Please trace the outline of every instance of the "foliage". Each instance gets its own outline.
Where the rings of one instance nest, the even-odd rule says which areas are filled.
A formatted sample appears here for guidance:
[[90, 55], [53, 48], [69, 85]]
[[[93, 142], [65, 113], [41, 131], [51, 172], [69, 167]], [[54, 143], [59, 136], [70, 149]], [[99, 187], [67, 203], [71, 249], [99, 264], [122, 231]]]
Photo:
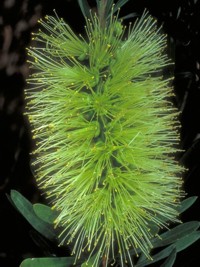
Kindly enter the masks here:
[[[145, 255], [140, 251], [138, 251], [139, 256], [134, 263], [134, 267], [144, 267], [161, 260], [166, 259], [161, 266], [164, 267], [169, 267], [173, 266], [177, 253], [185, 249], [200, 238], [200, 232], [199, 230], [200, 222], [194, 221], [186, 222], [176, 226], [158, 235], [156, 234], [152, 241], [154, 248], [159, 248], [164, 247], [157, 253], [152, 255], [153, 260], [146, 259]], [[12, 189], [10, 198], [13, 204], [18, 210], [36, 230], [52, 241], [51, 233], [48, 237], [47, 232], [47, 228], [51, 228], [53, 224], [52, 219], [57, 216], [56, 212], [49, 207], [43, 204], [32, 204], [18, 192]], [[75, 259], [74, 257], [52, 257], [48, 258], [43, 258], [25, 259], [19, 267], [41, 267], [46, 266], [51, 267], [62, 267], [73, 266]], [[182, 211], [185, 211], [196, 201], [197, 197], [191, 197], [182, 201], [178, 209]], [[93, 265], [93, 262], [96, 255], [94, 255], [88, 263], [85, 258], [77, 264], [83, 267], [87, 266], [89, 267]], [[135, 250], [131, 250], [130, 254], [133, 259], [136, 255]], [[118, 258], [116, 262], [120, 261]], [[46, 228], [43, 226], [46, 225]]]

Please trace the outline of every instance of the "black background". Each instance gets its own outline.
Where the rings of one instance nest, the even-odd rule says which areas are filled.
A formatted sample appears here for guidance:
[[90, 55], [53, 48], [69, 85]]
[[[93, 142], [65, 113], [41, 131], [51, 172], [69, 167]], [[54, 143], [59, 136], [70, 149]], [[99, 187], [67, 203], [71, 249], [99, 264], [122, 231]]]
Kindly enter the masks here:
[[[48, 243], [50, 250], [40, 249], [37, 244], [40, 237], [25, 220], [12, 206], [6, 196], [13, 189], [18, 190], [33, 203], [43, 201], [30, 169], [30, 159], [29, 154], [33, 145], [27, 120], [23, 115], [24, 109], [24, 89], [26, 85], [25, 80], [30, 72], [26, 63], [27, 56], [25, 48], [30, 45], [31, 39], [30, 33], [38, 28], [37, 20], [46, 14], [53, 15], [53, 9], [70, 24], [76, 32], [83, 32], [84, 20], [76, 0], [58, 0], [54, 1], [36, 0], [0, 0], [0, 7], [0, 267], [17, 267], [25, 257], [39, 257], [52, 255], [65, 256], [68, 252], [63, 249], [57, 249], [55, 245]], [[134, 12], [141, 14], [145, 7], [158, 21], [158, 25], [163, 25], [163, 30], [168, 36], [168, 52], [175, 64], [173, 74], [174, 74], [175, 104], [182, 112], [180, 118], [182, 126], [181, 131], [181, 148], [186, 151], [180, 155], [180, 162], [185, 165], [188, 170], [184, 177], [184, 188], [189, 196], [199, 195], [200, 163], [200, 61], [200, 0], [175, 0], [171, 1], [165, 0], [131, 0], [122, 8], [121, 15], [125, 15]], [[200, 265], [200, 242], [198, 241], [187, 249], [178, 254], [175, 267], [194, 267]], [[199, 199], [191, 208], [182, 215], [182, 221], [200, 220], [200, 210]], [[88, 2], [93, 6], [96, 1], [92, 0]]]

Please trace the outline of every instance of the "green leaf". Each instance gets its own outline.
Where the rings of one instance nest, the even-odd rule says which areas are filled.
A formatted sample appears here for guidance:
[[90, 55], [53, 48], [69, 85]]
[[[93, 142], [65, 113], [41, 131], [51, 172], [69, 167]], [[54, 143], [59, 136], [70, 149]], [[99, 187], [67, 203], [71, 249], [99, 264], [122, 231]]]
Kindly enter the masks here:
[[33, 205], [33, 209], [35, 213], [39, 218], [48, 223], [53, 224], [55, 220], [58, 215], [58, 213], [50, 208], [49, 206], [42, 204], [38, 203]]
[[114, 13], [120, 8], [128, 2], [130, 0], [120, 0], [115, 4], [114, 9]]
[[55, 232], [52, 225], [48, 223], [45, 222], [39, 218], [37, 216], [34, 211], [33, 206], [30, 202], [17, 191], [13, 190], [11, 190], [11, 199], [14, 204], [18, 210], [33, 227], [35, 229], [40, 233], [47, 238], [51, 240], [55, 240], [56, 238]]
[[161, 229], [154, 223], [150, 224], [149, 225], [149, 226], [151, 234], [155, 236], [159, 231]]
[[93, 255], [89, 260], [89, 261], [84, 262], [81, 266], [82, 267], [92, 267], [95, 266], [93, 265], [98, 266], [97, 262], [96, 264], [95, 261], [97, 254]]
[[192, 206], [197, 199], [199, 197], [195, 196], [192, 196], [194, 197], [190, 197], [186, 199], [181, 202], [180, 206], [178, 206], [177, 210], [180, 214], [182, 213]]
[[75, 259], [74, 257], [57, 257], [53, 258], [53, 257], [51, 258], [37, 258], [25, 259], [20, 265], [20, 267], [68, 267], [73, 266]]
[[178, 240], [175, 244], [177, 251], [178, 252], [179, 252], [185, 249], [189, 246], [193, 244], [195, 242], [200, 238], [200, 231], [196, 231], [194, 232], [189, 235], [182, 238]]
[[120, 18], [124, 20], [126, 19], [135, 18], [133, 17], [138, 17], [138, 14], [134, 12], [133, 13], [129, 13], [128, 15], [121, 17]]
[[90, 16], [90, 9], [91, 9], [87, 1], [88, 0], [78, 0], [79, 5], [84, 16], [85, 17], [89, 18]]
[[[111, 16], [111, 12], [112, 6], [114, 1], [112, 0], [107, 0], [107, 1], [105, 9], [105, 18], [107, 19]], [[115, 4], [113, 8], [113, 13], [117, 12], [119, 8], [120, 8], [128, 2], [130, 0], [120, 0], [116, 3]], [[101, 7], [102, 3], [102, 0], [96, 0], [97, 4], [98, 11], [99, 10], [100, 10], [102, 6]]]
[[176, 249], [173, 249], [169, 256], [165, 261], [160, 267], [172, 267], [176, 259], [176, 253], [177, 255]]
[[[145, 254], [143, 253], [141, 253], [141, 255], [140, 253], [137, 261], [137, 265], [138, 264], [141, 262], [143, 262], [147, 260], [147, 258]], [[132, 253], [131, 255], [133, 255]]]
[[97, 8], [98, 8], [102, 5], [107, 6], [105, 7], [110, 9], [112, 7], [113, 3], [114, 0], [109, 0], [105, 1], [105, 0], [104, 1], [100, 0], [96, 0]]
[[200, 222], [196, 221], [190, 221], [192, 222], [187, 222], [179, 225], [167, 231], [159, 236], [160, 237], [153, 240], [152, 239], [152, 244], [154, 248], [165, 246], [172, 243], [177, 241], [179, 239], [189, 234], [190, 234], [196, 230], [197, 230], [200, 225]]
[[169, 246], [158, 253], [152, 256], [153, 259], [152, 260], [146, 259], [143, 261], [135, 265], [137, 266], [134, 267], [142, 267], [146, 266], [145, 267], [149, 265], [165, 258], [169, 256], [175, 248], [176, 247], [172, 245], [170, 246]]
[[185, 249], [192, 244], [197, 241], [200, 237], [200, 231], [196, 231], [178, 240], [173, 244], [167, 247], [158, 253], [152, 256], [153, 260], [149, 260], [147, 259], [135, 265], [137, 266], [134, 267], [145, 267], [151, 264], [163, 259], [167, 257], [171, 254], [174, 249], [176, 249], [177, 252], [179, 252]]

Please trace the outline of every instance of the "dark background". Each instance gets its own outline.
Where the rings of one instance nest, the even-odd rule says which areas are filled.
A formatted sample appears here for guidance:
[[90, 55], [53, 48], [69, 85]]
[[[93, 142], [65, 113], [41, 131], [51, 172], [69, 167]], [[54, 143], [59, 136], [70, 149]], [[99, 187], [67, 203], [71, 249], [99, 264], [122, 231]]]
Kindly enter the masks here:
[[[24, 89], [26, 85], [25, 80], [30, 72], [26, 63], [27, 56], [25, 48], [30, 45], [31, 37], [30, 33], [38, 28], [37, 20], [46, 14], [53, 15], [53, 9], [70, 24], [75, 31], [79, 32], [83, 31], [84, 20], [76, 0], [58, 0], [54, 1], [42, 0], [0, 0], [0, 7], [0, 267], [17, 267], [25, 257], [39, 257], [51, 255], [65, 256], [67, 251], [56, 248], [55, 244], [48, 244], [50, 250], [40, 249], [38, 245], [40, 237], [13, 207], [5, 196], [13, 189], [18, 190], [33, 203], [43, 201], [35, 183], [30, 167], [30, 160], [29, 153], [33, 146], [27, 119], [23, 116], [24, 108]], [[182, 126], [181, 133], [181, 148], [186, 151], [180, 155], [180, 162], [189, 168], [184, 177], [184, 187], [189, 196], [199, 195], [200, 163], [200, 83], [199, 79], [200, 71], [200, 1], [196, 0], [161, 0], [130, 0], [122, 10], [121, 15], [136, 12], [141, 15], [145, 7], [158, 20], [158, 24], [163, 26], [164, 32], [168, 34], [168, 53], [175, 63], [174, 72], [175, 105], [182, 111], [180, 118]], [[200, 265], [200, 242], [199, 241], [179, 254], [174, 267], [194, 267]], [[199, 199], [182, 217], [182, 221], [195, 220], [200, 220]], [[89, 4], [93, 5], [95, 1], [91, 0]], [[156, 266], [160, 266], [159, 262]]]

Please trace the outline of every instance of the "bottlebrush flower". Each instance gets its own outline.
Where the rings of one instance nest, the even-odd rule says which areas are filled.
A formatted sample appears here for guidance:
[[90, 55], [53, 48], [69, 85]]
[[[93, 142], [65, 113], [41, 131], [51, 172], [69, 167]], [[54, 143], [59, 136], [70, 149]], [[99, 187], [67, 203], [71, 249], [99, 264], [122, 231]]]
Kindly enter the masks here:
[[122, 263], [131, 258], [129, 249], [141, 250], [148, 258], [151, 249], [152, 225], [165, 227], [167, 221], [178, 221], [176, 207], [182, 195], [182, 182], [178, 175], [184, 170], [175, 159], [179, 138], [177, 117], [178, 112], [171, 103], [172, 89], [169, 85], [169, 79], [164, 79], [161, 74], [163, 68], [171, 63], [164, 52], [166, 45], [166, 38], [156, 26], [156, 21], [146, 13], [133, 25], [128, 27], [126, 37], [126, 28], [112, 11], [109, 19], [103, 27], [99, 18], [95, 14], [86, 20], [86, 37], [75, 34], [69, 26], [61, 18], [48, 16], [44, 21], [40, 20], [43, 29], [34, 34], [33, 38], [37, 41], [38, 47], [29, 47], [30, 64], [34, 72], [28, 80], [30, 87], [27, 91], [27, 113], [33, 129], [33, 136], [37, 141], [37, 147], [33, 153], [36, 157], [34, 162], [38, 183], [51, 201], [52, 207], [60, 212], [54, 226], [60, 226], [62, 230], [60, 234], [61, 244], [73, 243], [73, 252], [78, 260], [83, 250], [89, 251], [89, 257], [96, 252], [95, 264], [102, 258], [106, 259], [113, 258], [119, 253]]

